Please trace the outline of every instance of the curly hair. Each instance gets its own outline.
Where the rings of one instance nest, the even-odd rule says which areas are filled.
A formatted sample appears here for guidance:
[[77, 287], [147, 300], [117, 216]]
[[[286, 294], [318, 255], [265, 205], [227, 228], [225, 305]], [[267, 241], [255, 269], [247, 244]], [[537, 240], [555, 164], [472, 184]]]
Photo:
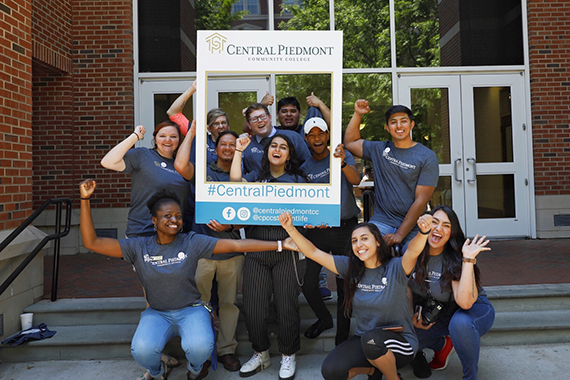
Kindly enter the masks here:
[[166, 189], [162, 189], [154, 194], [147, 202], [146, 206], [150, 211], [152, 216], [155, 217], [157, 216], [157, 211], [165, 204], [172, 202], [174, 202], [180, 206], [181, 204], [180, 200], [176, 194]]
[[[349, 259], [348, 275], [345, 279], [344, 287], [345, 291], [344, 301], [345, 313], [347, 317], [351, 315], [352, 305], [353, 298], [359, 283], [362, 279], [366, 269], [363, 261], [355, 255], [352, 246], [352, 238], [347, 243], [346, 249]], [[372, 223], [365, 222], [357, 225], [353, 228], [351, 235], [358, 229], [363, 227], [367, 228], [379, 244], [376, 251], [377, 259], [382, 265], [386, 265], [393, 259], [390, 248], [385, 242], [377, 226]]]
[[[430, 212], [432, 216], [438, 211], [444, 212], [448, 217], [451, 223], [451, 229], [449, 239], [445, 245], [443, 250], [442, 275], [440, 281], [441, 291], [448, 292], [452, 291], [452, 281], [459, 281], [462, 269], [462, 247], [466, 240], [456, 213], [448, 206], [444, 205], [439, 205]], [[427, 292], [428, 287], [426, 281], [428, 274], [427, 266], [430, 259], [430, 245], [426, 244], [416, 263], [414, 270], [415, 274], [410, 280], [410, 282], [416, 284]], [[477, 289], [481, 291], [481, 278], [480, 269], [475, 264], [474, 272]]]
[[272, 142], [277, 138], [282, 138], [286, 143], [289, 149], [289, 159], [288, 161], [289, 167], [285, 166], [286, 173], [294, 175], [303, 178], [307, 183], [308, 180], [304, 173], [300, 168], [300, 162], [298, 157], [296, 151], [295, 147], [290, 138], [283, 134], [277, 133], [268, 140], [264, 147], [264, 153], [262, 157], [261, 167], [257, 181], [263, 181], [270, 180], [273, 178], [270, 172], [270, 165], [268, 155], [268, 149]]

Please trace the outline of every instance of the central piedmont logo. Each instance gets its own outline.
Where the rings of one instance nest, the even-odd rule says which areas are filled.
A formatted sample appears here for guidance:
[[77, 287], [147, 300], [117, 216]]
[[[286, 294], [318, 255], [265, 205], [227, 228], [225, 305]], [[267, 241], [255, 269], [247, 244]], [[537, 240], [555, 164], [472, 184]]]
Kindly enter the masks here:
[[222, 35], [218, 33], [213, 33], [204, 40], [208, 43], [208, 48], [211, 53], [216, 53], [221, 54], [224, 49], [224, 46], [227, 40], [227, 38]]

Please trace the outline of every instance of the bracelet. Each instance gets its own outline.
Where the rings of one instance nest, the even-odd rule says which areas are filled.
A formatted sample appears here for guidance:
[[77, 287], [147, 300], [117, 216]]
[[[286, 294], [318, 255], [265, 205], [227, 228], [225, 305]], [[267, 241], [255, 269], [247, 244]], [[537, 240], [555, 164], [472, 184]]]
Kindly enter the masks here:
[[80, 197], [80, 200], [90, 200], [90, 198], [88, 198]]
[[244, 150], [235, 149], [235, 151], [242, 153], [243, 151]]
[[346, 161], [343, 160], [342, 164], [341, 165], [341, 169], [345, 168], [348, 164], [347, 165]]
[[462, 260], [462, 262], [476, 264], [476, 258], [467, 258], [463, 257]]
[[231, 224], [229, 229], [225, 231], [228, 232], [232, 232], [234, 230], [234, 226], [235, 225]]
[[278, 252], [282, 252], [283, 248], [282, 241], [278, 240], [280, 241], [277, 241], [278, 246], [277, 251]]
[[420, 230], [419, 233], [423, 235], [430, 235], [428, 234], [432, 231], [430, 230], [426, 231], [428, 232], [424, 232]]
[[139, 136], [136, 132], [131, 133], [134, 134], [135, 134], [137, 138], [137, 139], [139, 142], [141, 138]]

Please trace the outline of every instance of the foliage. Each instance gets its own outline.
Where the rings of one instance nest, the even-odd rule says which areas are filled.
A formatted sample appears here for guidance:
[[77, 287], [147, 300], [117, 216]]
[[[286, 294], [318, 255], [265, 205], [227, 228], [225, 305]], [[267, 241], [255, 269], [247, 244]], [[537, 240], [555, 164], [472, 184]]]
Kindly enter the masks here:
[[195, 10], [196, 14], [195, 21], [196, 30], [230, 30], [232, 22], [241, 19], [245, 13], [244, 11], [233, 14], [232, 11], [232, 6], [237, 0], [195, 0]]

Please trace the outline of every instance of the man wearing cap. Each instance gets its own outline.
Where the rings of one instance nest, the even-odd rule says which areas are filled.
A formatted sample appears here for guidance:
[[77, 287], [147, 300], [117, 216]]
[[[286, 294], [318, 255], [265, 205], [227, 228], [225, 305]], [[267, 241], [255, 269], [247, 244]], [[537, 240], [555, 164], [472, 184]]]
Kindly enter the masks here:
[[[360, 183], [360, 175], [353, 157], [340, 143], [336, 148], [331, 163], [329, 144], [330, 133], [327, 124], [322, 118], [315, 117], [307, 120], [304, 126], [305, 140], [308, 145], [312, 156], [301, 166], [312, 183], [330, 183], [330, 165], [340, 165], [342, 169], [341, 182], [341, 220], [340, 227], [329, 228], [322, 226], [307, 229], [306, 237], [321, 250], [337, 255], [344, 255], [346, 243], [350, 240], [352, 228], [357, 225], [360, 210], [356, 203], [352, 186]], [[333, 327], [333, 319], [325, 304], [319, 291], [318, 276], [322, 266], [308, 258], [304, 283], [302, 290], [318, 320], [304, 332], [306, 337], [312, 339], [317, 337], [324, 331]], [[337, 276], [336, 278], [338, 295], [337, 306], [337, 331], [334, 344], [339, 345], [348, 338], [351, 320], [344, 315], [343, 301], [344, 297], [344, 280]]]
[[437, 185], [439, 177], [439, 171], [437, 155], [431, 150], [423, 145], [412, 140], [411, 133], [414, 126], [413, 115], [408, 107], [401, 105], [395, 105], [389, 108], [385, 114], [386, 123], [385, 128], [392, 137], [392, 141], [369, 141], [361, 139], [360, 130], [362, 116], [371, 110], [367, 100], [360, 99], [355, 102], [355, 111], [345, 132], [344, 141], [345, 146], [353, 155], [372, 161], [374, 173], [374, 212], [370, 221], [378, 227], [387, 245], [403, 244], [404, 251], [408, 241], [414, 237], [418, 230], [416, 226], [417, 219], [426, 211], [426, 207]]
[[246, 122], [250, 129], [253, 136], [250, 143], [242, 154], [244, 168], [246, 173], [254, 171], [261, 172], [261, 163], [266, 141], [278, 132], [289, 137], [294, 145], [296, 151], [300, 162], [304, 162], [310, 157], [310, 153], [301, 135], [296, 132], [288, 130], [282, 130], [278, 131], [272, 124], [272, 117], [268, 110], [267, 106], [261, 103], [254, 103], [247, 108], [245, 112]]

